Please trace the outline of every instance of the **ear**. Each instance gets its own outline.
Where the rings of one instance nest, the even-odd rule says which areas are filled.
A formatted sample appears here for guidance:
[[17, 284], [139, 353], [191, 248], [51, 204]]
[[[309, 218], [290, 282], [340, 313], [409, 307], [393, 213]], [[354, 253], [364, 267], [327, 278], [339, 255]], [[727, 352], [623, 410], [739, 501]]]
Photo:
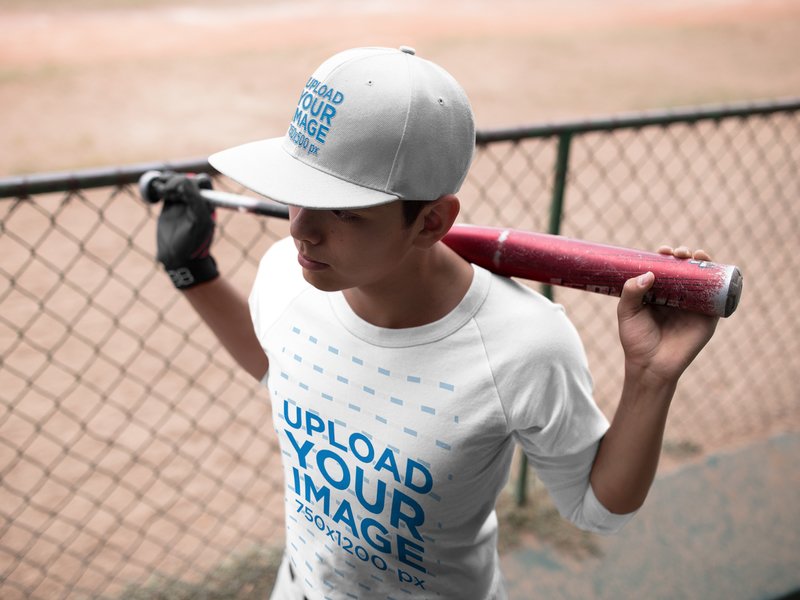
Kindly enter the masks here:
[[460, 211], [460, 201], [454, 194], [447, 194], [431, 202], [423, 208], [414, 226], [417, 230], [415, 245], [422, 248], [427, 248], [431, 247], [445, 236], [454, 223]]

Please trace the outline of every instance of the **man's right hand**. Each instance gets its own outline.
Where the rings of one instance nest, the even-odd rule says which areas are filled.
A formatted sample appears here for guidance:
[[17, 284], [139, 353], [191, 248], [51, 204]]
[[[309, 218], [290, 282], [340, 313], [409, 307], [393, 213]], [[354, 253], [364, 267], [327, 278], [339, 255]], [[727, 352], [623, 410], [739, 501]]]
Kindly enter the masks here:
[[157, 258], [164, 266], [176, 288], [185, 289], [215, 279], [219, 275], [215, 261], [210, 252], [215, 229], [215, 213], [210, 204], [202, 198], [198, 184], [196, 180], [184, 174], [176, 174], [169, 178], [164, 187], [163, 207], [157, 223]]

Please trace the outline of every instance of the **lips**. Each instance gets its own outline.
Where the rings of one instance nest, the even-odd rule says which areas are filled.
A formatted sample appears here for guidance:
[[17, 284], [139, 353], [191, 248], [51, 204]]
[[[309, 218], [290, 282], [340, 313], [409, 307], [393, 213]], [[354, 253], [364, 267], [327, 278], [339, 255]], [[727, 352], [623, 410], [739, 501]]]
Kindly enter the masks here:
[[305, 255], [301, 252], [298, 252], [298, 262], [303, 268], [308, 270], [315, 271], [323, 270], [329, 267], [327, 264], [313, 259]]

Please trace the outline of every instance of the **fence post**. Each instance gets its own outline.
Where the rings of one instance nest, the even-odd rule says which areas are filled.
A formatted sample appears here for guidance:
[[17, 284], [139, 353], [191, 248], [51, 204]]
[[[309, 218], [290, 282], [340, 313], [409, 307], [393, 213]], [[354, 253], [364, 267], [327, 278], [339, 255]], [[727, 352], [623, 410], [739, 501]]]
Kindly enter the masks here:
[[[563, 206], [567, 178], [570, 147], [573, 134], [570, 130], [559, 134], [550, 214], [548, 233], [555, 235], [559, 235], [562, 218]], [[521, 457], [517, 485], [515, 492], [515, 499], [517, 506], [523, 506], [527, 500], [527, 483], [528, 465], [527, 458], [523, 453]], [[553, 300], [553, 290], [551, 285], [545, 283], [542, 288], [542, 292], [548, 299]]]

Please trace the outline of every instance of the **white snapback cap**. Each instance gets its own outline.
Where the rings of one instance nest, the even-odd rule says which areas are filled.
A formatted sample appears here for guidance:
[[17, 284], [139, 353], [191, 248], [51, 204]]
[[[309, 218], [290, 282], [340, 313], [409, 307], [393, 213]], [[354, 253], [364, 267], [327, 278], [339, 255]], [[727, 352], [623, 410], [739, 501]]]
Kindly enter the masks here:
[[412, 48], [357, 48], [338, 53], [323, 63], [305, 83], [286, 136], [247, 143], [213, 154], [208, 160], [215, 169], [254, 191], [282, 203], [314, 209], [342, 209], [367, 207], [397, 200], [433, 200], [459, 190], [471, 163], [475, 141], [474, 120], [467, 96], [455, 79], [438, 65], [416, 56]]

